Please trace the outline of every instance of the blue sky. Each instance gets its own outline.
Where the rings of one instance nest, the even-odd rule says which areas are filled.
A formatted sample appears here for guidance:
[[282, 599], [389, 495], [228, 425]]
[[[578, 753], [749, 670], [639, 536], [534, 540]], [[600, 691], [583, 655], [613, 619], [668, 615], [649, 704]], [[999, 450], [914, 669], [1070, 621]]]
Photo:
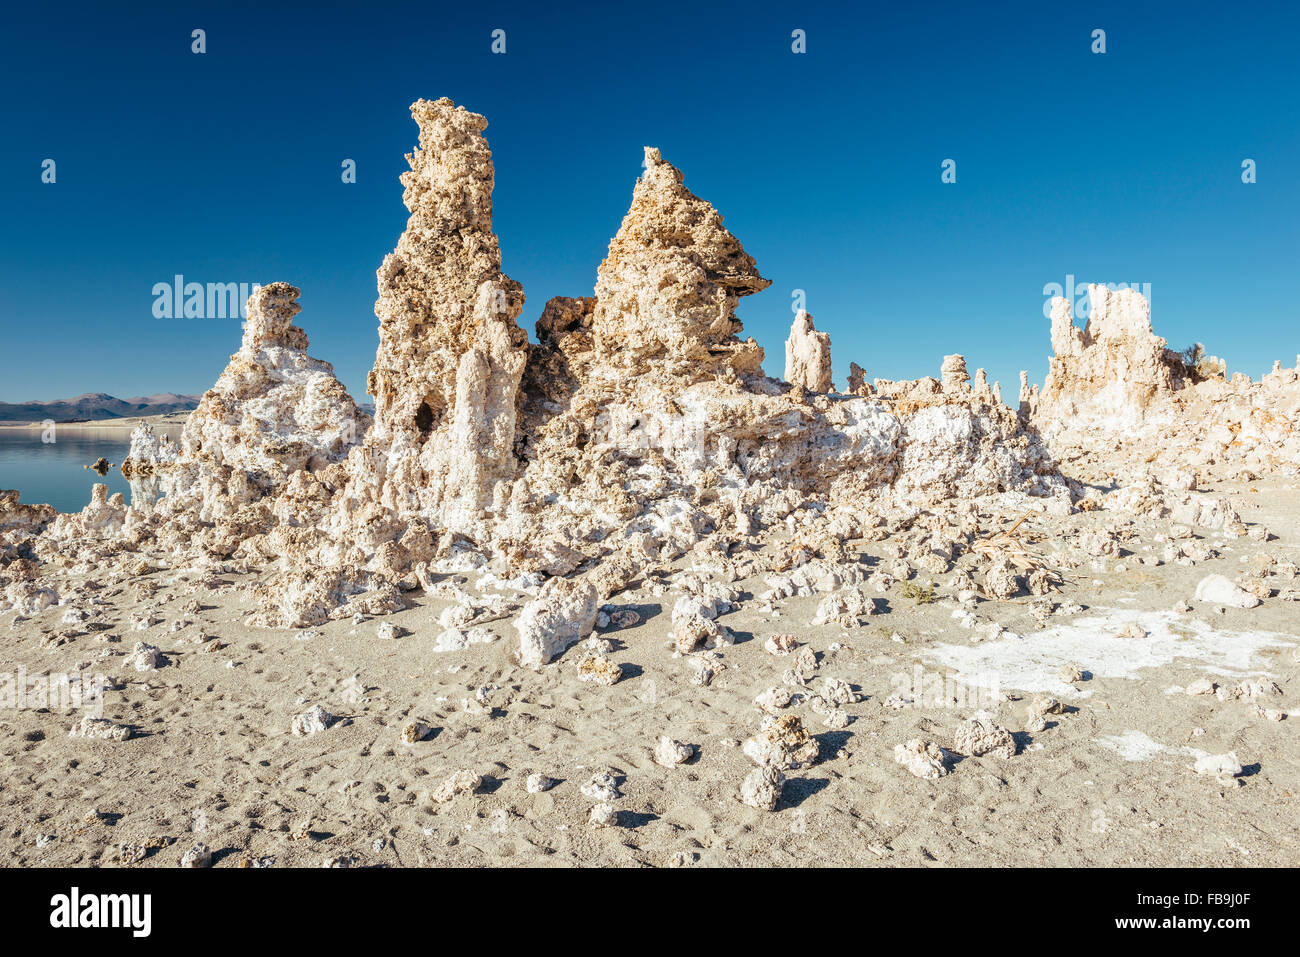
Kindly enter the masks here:
[[[398, 177], [417, 138], [408, 103], [444, 95], [487, 117], [497, 172], [495, 219], [507, 273], [524, 284], [528, 333], [550, 296], [590, 294], [598, 265], [627, 208], [645, 144], [659, 147], [693, 191], [716, 206], [774, 286], [741, 302], [740, 318], [767, 351], [766, 372], [780, 377], [793, 289], [803, 289], [818, 327], [831, 332], [837, 385], [843, 386], [850, 360], [884, 379], [936, 375], [944, 352], [961, 352], [1013, 397], [1019, 368], [1041, 382], [1050, 352], [1043, 286], [1084, 281], [1150, 283], [1155, 329], [1178, 348], [1197, 340], [1253, 377], [1300, 352], [1300, 312], [1294, 288], [1300, 251], [1300, 81], [1294, 51], [1300, 17], [1294, 5], [939, 3], [886, 6], [748, 3], [505, 5], [276, 3], [118, 8], [9, 6], [0, 22], [0, 93], [6, 130], [0, 141], [0, 324], [5, 340], [0, 401], [52, 399], [95, 390], [125, 395], [206, 390], [239, 344], [236, 319], [155, 319], [152, 286], [179, 273], [197, 282], [291, 282], [303, 288], [301, 325], [359, 399], [377, 346], [374, 271], [406, 223]], [[190, 53], [192, 29], [206, 30], [207, 53]], [[1256, 160], [1258, 183], [1241, 183], [1242, 159]], [[807, 54], [790, 52], [793, 29], [806, 30]], [[506, 30], [506, 55], [490, 52], [493, 29]], [[340, 182], [343, 159], [357, 161], [357, 183]], [[956, 160], [957, 183], [941, 183], [941, 162]], [[1106, 30], [1106, 54], [1091, 53], [1093, 29]], [[41, 183], [43, 159], [56, 160], [57, 182]]]

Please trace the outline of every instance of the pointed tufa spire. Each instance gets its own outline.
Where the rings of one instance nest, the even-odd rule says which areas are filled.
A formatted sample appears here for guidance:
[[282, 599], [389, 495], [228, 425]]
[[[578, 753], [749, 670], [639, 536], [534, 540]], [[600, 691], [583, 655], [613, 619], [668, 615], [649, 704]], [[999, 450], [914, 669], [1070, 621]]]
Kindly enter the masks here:
[[276, 282], [258, 288], [251, 294], [247, 303], [242, 346], [243, 351], [254, 352], [268, 345], [276, 345], [296, 349], [306, 349], [309, 344], [306, 332], [292, 324], [294, 318], [302, 310], [297, 301], [301, 291], [287, 282]]
[[969, 376], [963, 355], [953, 354], [945, 357], [941, 367], [941, 375], [942, 391], [952, 393], [969, 392]]
[[1021, 370], [1019, 374], [1020, 386], [1018, 396], [1018, 414], [1022, 421], [1027, 422], [1037, 414], [1039, 389], [1036, 384], [1031, 386], [1028, 380], [1028, 374], [1027, 370]]
[[817, 393], [832, 392], [831, 341], [828, 333], [816, 331], [813, 324], [813, 317], [801, 309], [795, 316], [785, 347], [785, 380], [794, 386], [804, 388]]
[[521, 286], [502, 273], [499, 242], [492, 228], [493, 163], [490, 148], [482, 134], [488, 120], [445, 99], [416, 101], [410, 111], [419, 126], [419, 147], [406, 157], [411, 169], [402, 174], [403, 201], [410, 213], [405, 231], [378, 271], [379, 348], [367, 385], [376, 402], [375, 439], [402, 451], [420, 447], [452, 417], [457, 391], [457, 370], [463, 357], [484, 335], [497, 340], [501, 336], [483, 330], [490, 321], [504, 322], [509, 348], [523, 350], [528, 337], [515, 323], [524, 303]]
[[367, 459], [386, 463], [377, 479], [382, 502], [400, 513], [420, 512], [459, 532], [469, 532], [504, 492], [503, 485], [513, 480], [516, 400], [527, 353], [527, 335], [515, 322], [525, 302], [521, 286], [501, 272], [501, 253], [492, 225], [493, 162], [484, 133], [486, 119], [444, 99], [414, 102], [410, 110], [419, 127], [419, 147], [407, 157], [411, 170], [402, 174], [403, 200], [410, 213], [405, 231], [378, 271], [379, 348], [367, 385], [376, 402], [375, 426], [366, 442]]
[[242, 540], [268, 532], [265, 509], [244, 507], [275, 496], [302, 473], [316, 473], [344, 460], [370, 424], [370, 417], [361, 411], [335, 376], [332, 364], [307, 354], [308, 335], [292, 322], [302, 309], [298, 303], [299, 289], [283, 281], [256, 289], [248, 299], [242, 346], [185, 421], [179, 445], [158, 438], [146, 423], [132, 434], [130, 453], [120, 469], [132, 486], [132, 505], [139, 513], [150, 513], [160, 492], [159, 508], [167, 516], [202, 516], [204, 521], [221, 518], [220, 527], [186, 532], [186, 545], [205, 548], [216, 554], [229, 554]]
[[874, 393], [873, 386], [865, 381], [865, 370], [856, 363], [851, 361], [847, 386], [848, 392], [853, 395], [868, 396]]
[[761, 373], [762, 350], [752, 338], [742, 342], [737, 335], [743, 327], [735, 314], [738, 298], [767, 288], [771, 283], [760, 275], [753, 260], [724, 225], [717, 210], [682, 186], [683, 174], [663, 159], [657, 149], [645, 148], [645, 171], [634, 187], [631, 206], [598, 271], [595, 292], [596, 304], [592, 324], [595, 347], [615, 372], [642, 372], [647, 361], [665, 359], [676, 373], [698, 377], [728, 369], [739, 376]]

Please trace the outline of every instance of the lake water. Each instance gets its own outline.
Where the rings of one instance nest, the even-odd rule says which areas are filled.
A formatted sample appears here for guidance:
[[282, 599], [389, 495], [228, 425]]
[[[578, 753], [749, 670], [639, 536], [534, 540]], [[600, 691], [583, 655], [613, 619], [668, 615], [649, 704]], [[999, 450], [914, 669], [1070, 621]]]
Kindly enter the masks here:
[[[63, 512], [80, 511], [90, 500], [92, 486], [98, 483], [107, 484], [110, 495], [120, 491], [129, 504], [131, 489], [118, 468], [129, 450], [131, 427], [77, 428], [73, 426], [58, 426], [53, 443], [41, 442], [42, 431], [37, 428], [0, 428], [0, 489], [18, 489], [21, 502], [27, 504], [48, 503]], [[115, 466], [103, 477], [84, 467], [102, 456]], [[155, 428], [157, 434], [169, 434], [174, 441], [180, 438], [181, 426]]]

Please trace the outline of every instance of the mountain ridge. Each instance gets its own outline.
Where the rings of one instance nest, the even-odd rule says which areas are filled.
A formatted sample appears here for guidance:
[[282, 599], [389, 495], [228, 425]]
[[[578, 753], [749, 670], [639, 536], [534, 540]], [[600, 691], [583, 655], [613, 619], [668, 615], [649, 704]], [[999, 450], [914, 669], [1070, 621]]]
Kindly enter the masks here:
[[202, 396], [171, 393], [163, 393], [125, 398], [118, 398], [106, 393], [85, 393], [66, 399], [12, 403], [0, 402], [0, 422], [42, 421], [50, 418], [56, 422], [89, 421], [149, 416], [194, 410]]

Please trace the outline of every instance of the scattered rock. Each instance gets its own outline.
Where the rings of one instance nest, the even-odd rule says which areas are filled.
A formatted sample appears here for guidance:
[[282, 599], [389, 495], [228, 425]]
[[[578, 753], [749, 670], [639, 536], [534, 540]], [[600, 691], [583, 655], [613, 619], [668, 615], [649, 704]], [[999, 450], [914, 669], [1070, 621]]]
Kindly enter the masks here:
[[944, 750], [931, 742], [920, 739], [913, 739], [904, 744], [897, 745], [894, 750], [894, 760], [915, 776], [924, 779], [936, 779], [949, 773], [946, 762], [948, 756]]
[[754, 704], [767, 714], [776, 714], [790, 706], [792, 699], [791, 693], [784, 687], [771, 687], [758, 695], [754, 700]]
[[438, 786], [431, 794], [431, 799], [437, 803], [445, 803], [451, 801], [459, 794], [476, 792], [482, 784], [482, 776], [466, 769], [462, 769], [453, 773]]
[[856, 703], [861, 700], [861, 696], [846, 682], [841, 679], [832, 677], [824, 677], [823, 682], [821, 696], [828, 702], [834, 705], [840, 705]]
[[544, 774], [538, 773], [533, 773], [526, 778], [525, 788], [528, 793], [541, 793], [549, 790], [555, 786], [558, 782]]
[[593, 630], [598, 610], [599, 597], [594, 586], [589, 582], [556, 578], [548, 580], [536, 599], [526, 604], [513, 624], [520, 636], [520, 661], [524, 666], [536, 669], [548, 662], [566, 648], [584, 638]]
[[1200, 581], [1197, 586], [1195, 596], [1196, 600], [1210, 604], [1245, 609], [1256, 607], [1261, 603], [1259, 598], [1248, 593], [1223, 575], [1211, 574]]
[[779, 717], [769, 716], [763, 720], [759, 733], [744, 743], [743, 752], [761, 767], [787, 771], [809, 766], [816, 760], [818, 753], [818, 744], [807, 732], [800, 717], [793, 714], [784, 714]]
[[308, 736], [328, 729], [338, 721], [337, 717], [327, 711], [320, 705], [315, 705], [306, 711], [296, 716], [291, 723], [291, 733], [296, 736]]
[[1072, 662], [1063, 666], [1057, 675], [1058, 680], [1067, 684], [1074, 684], [1085, 680], [1085, 673], [1079, 665]]
[[402, 742], [407, 745], [412, 745], [429, 738], [433, 731], [432, 727], [421, 721], [416, 720], [407, 723], [403, 728], [401, 734]]
[[181, 868], [204, 868], [212, 866], [212, 852], [206, 844], [200, 842], [195, 844], [183, 854], [180, 863]]
[[684, 763], [692, 758], [696, 752], [696, 746], [689, 744], [685, 744], [665, 736], [660, 738], [654, 752], [654, 761], [662, 766], [672, 768]]
[[1011, 732], [985, 715], [976, 715], [961, 723], [956, 730], [954, 737], [954, 744], [957, 752], [977, 757], [986, 756], [1009, 759], [1015, 756], [1017, 747]]
[[610, 686], [617, 682], [622, 676], [622, 666], [602, 655], [594, 655], [586, 658], [579, 662], [577, 669], [577, 673], [580, 680], [587, 681], [606, 686]]
[[769, 637], [764, 644], [764, 650], [770, 654], [778, 656], [790, 655], [800, 644], [793, 635], [785, 634], [777, 634]]
[[785, 779], [780, 770], [770, 766], [755, 768], [745, 777], [740, 786], [740, 798], [743, 803], [756, 809], [770, 811], [775, 809], [780, 798]]
[[1219, 755], [1206, 755], [1198, 757], [1194, 765], [1194, 769], [1197, 774], [1212, 774], [1220, 784], [1234, 786], [1243, 783], [1238, 779], [1244, 770], [1234, 751]]
[[162, 662], [162, 655], [158, 648], [145, 642], [136, 642], [132, 652], [126, 659], [126, 663], [138, 671], [145, 671], [152, 670], [160, 666]]
[[82, 737], [119, 742], [129, 739], [132, 735], [132, 730], [130, 726], [116, 723], [109, 719], [84, 716], [71, 732], [71, 737]]
[[1028, 710], [1032, 715], [1043, 716], [1051, 714], [1063, 714], [1066, 710], [1065, 706], [1055, 698], [1047, 695], [1036, 695], [1029, 704]]

